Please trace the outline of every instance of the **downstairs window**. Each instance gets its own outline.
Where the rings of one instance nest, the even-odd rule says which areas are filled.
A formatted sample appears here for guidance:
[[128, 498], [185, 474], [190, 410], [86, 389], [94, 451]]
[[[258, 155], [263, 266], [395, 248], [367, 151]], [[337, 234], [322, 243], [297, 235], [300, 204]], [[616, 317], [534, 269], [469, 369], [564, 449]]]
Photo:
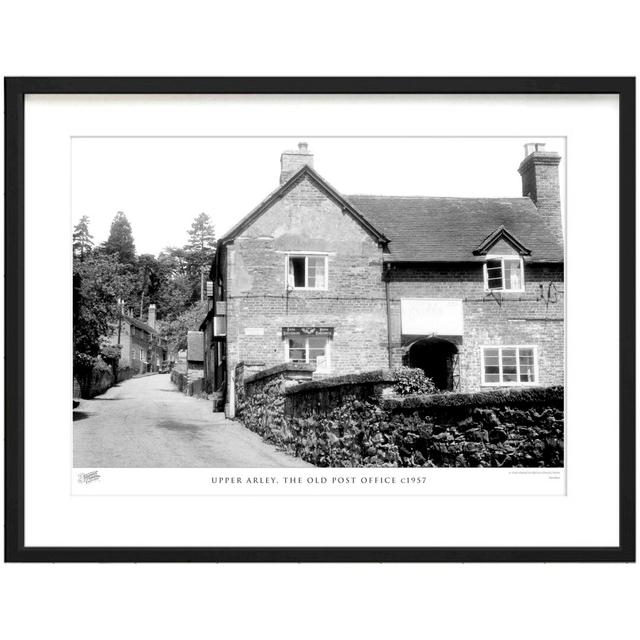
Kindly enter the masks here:
[[501, 346], [497, 347], [482, 347], [482, 385], [524, 385], [537, 383], [537, 349], [532, 346]]
[[328, 354], [329, 350], [328, 345], [328, 338], [324, 337], [304, 336], [291, 336], [286, 339], [287, 350], [286, 359], [290, 362], [315, 364], [317, 371], [324, 371], [328, 370], [329, 366]]

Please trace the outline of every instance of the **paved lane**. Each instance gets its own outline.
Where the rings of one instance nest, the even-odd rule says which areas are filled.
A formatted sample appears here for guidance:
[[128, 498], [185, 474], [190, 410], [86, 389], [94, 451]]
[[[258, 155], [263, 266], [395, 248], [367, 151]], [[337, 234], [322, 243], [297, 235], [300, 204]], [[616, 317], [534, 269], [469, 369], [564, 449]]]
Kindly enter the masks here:
[[93, 467], [246, 467], [310, 467], [309, 463], [278, 451], [240, 423], [228, 420], [220, 413], [212, 413], [210, 401], [185, 396], [171, 383], [169, 375], [163, 374], [135, 378], [121, 383], [100, 396], [90, 400], [83, 400], [74, 412], [74, 467], [82, 468]]

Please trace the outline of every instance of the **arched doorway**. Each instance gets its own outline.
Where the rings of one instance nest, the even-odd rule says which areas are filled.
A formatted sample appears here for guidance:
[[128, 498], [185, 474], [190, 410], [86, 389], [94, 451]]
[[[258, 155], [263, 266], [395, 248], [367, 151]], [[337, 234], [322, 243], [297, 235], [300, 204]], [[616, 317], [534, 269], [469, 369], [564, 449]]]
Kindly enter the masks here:
[[408, 354], [408, 362], [410, 367], [420, 368], [424, 371], [426, 376], [432, 379], [436, 387], [441, 390], [454, 390], [458, 385], [458, 349], [452, 342], [439, 338], [429, 338], [415, 342], [410, 348]]

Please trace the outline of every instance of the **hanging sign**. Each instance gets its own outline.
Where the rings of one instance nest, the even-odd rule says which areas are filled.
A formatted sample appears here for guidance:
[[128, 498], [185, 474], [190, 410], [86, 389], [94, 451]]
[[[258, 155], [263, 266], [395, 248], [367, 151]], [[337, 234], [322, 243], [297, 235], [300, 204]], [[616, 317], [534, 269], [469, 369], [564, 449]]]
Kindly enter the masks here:
[[293, 336], [312, 336], [333, 338], [334, 327], [282, 327], [282, 337]]

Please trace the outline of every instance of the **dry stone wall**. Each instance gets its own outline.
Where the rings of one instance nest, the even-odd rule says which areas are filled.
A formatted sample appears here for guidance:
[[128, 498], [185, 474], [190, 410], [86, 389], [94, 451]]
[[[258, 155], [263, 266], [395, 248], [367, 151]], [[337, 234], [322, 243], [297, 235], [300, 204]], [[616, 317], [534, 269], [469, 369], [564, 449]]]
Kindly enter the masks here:
[[299, 384], [287, 375], [286, 369], [277, 367], [248, 380], [241, 418], [246, 426], [283, 450], [320, 467], [562, 467], [564, 463], [564, 392], [561, 386], [398, 397], [390, 395], [393, 385], [392, 371], [381, 371]]

